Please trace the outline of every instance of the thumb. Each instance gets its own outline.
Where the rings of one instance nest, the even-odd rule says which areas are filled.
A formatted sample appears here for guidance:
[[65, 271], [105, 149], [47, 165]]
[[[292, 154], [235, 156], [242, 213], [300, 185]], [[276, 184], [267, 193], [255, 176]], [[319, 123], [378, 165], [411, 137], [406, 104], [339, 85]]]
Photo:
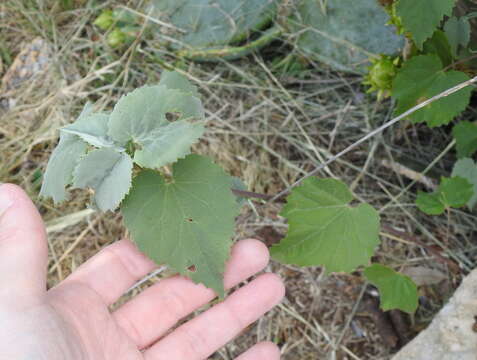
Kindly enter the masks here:
[[46, 274], [48, 258], [46, 231], [40, 215], [32, 202], [23, 190], [17, 186], [3, 183], [0, 187], [0, 285], [0, 299], [8, 300], [34, 299], [46, 292]]

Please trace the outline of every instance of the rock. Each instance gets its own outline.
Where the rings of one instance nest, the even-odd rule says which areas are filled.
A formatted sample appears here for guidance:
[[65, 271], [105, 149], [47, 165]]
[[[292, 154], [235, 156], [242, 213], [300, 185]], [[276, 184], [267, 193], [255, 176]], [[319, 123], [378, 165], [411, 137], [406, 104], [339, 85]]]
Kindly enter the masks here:
[[477, 268], [467, 276], [449, 301], [436, 316], [428, 328], [424, 330], [414, 339], [394, 356], [392, 360], [473, 360], [477, 360], [477, 332], [475, 315], [477, 315]]
[[26, 82], [31, 80], [46, 70], [51, 58], [51, 49], [47, 42], [41, 38], [35, 38], [31, 43], [27, 44], [17, 56], [3, 77], [1, 82], [0, 91], [1, 96], [0, 105], [6, 109], [15, 107], [16, 100], [13, 96], [14, 91]]

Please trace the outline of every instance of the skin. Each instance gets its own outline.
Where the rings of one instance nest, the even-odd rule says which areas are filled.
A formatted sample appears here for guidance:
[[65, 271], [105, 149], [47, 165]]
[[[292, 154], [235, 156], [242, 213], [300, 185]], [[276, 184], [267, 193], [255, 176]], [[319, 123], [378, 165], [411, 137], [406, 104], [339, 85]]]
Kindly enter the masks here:
[[[0, 359], [35, 360], [141, 360], [194, 360], [205, 359], [278, 303], [284, 295], [284, 284], [275, 274], [263, 273], [230, 295], [226, 299], [170, 332], [180, 320], [215, 298], [214, 292], [181, 276], [168, 278], [154, 284], [113, 312], [107, 310], [127, 289], [157, 267], [126, 238], [106, 247], [75, 270], [68, 278], [47, 291], [46, 278], [48, 259], [47, 239], [44, 225], [38, 211], [25, 193], [15, 185], [5, 184], [0, 186], [0, 284], [0, 352]], [[228, 289], [262, 270], [270, 260], [267, 248], [257, 240], [249, 239], [235, 243], [227, 268], [224, 281]], [[272, 342], [261, 342], [236, 358], [240, 360], [276, 360], [280, 358], [279, 350]]]

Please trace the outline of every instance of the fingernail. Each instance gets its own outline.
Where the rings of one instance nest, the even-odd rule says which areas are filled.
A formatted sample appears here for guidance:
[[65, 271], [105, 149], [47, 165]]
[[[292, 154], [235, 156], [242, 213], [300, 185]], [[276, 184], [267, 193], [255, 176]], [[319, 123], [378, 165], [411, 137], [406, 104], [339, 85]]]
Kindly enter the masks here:
[[2, 191], [3, 185], [0, 184], [0, 219], [4, 213], [8, 210], [13, 203], [13, 201], [7, 191], [3, 190]]

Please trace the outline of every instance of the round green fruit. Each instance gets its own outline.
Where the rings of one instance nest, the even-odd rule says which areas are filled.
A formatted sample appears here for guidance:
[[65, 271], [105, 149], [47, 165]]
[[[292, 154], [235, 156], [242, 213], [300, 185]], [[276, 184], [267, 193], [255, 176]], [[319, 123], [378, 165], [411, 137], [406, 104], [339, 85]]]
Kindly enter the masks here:
[[399, 58], [392, 59], [390, 56], [382, 55], [381, 54], [380, 58], [371, 60], [372, 64], [368, 69], [368, 74], [365, 79], [363, 83], [370, 86], [368, 92], [378, 91], [378, 98], [388, 97], [392, 88], [392, 84], [393, 80], [396, 75]]

